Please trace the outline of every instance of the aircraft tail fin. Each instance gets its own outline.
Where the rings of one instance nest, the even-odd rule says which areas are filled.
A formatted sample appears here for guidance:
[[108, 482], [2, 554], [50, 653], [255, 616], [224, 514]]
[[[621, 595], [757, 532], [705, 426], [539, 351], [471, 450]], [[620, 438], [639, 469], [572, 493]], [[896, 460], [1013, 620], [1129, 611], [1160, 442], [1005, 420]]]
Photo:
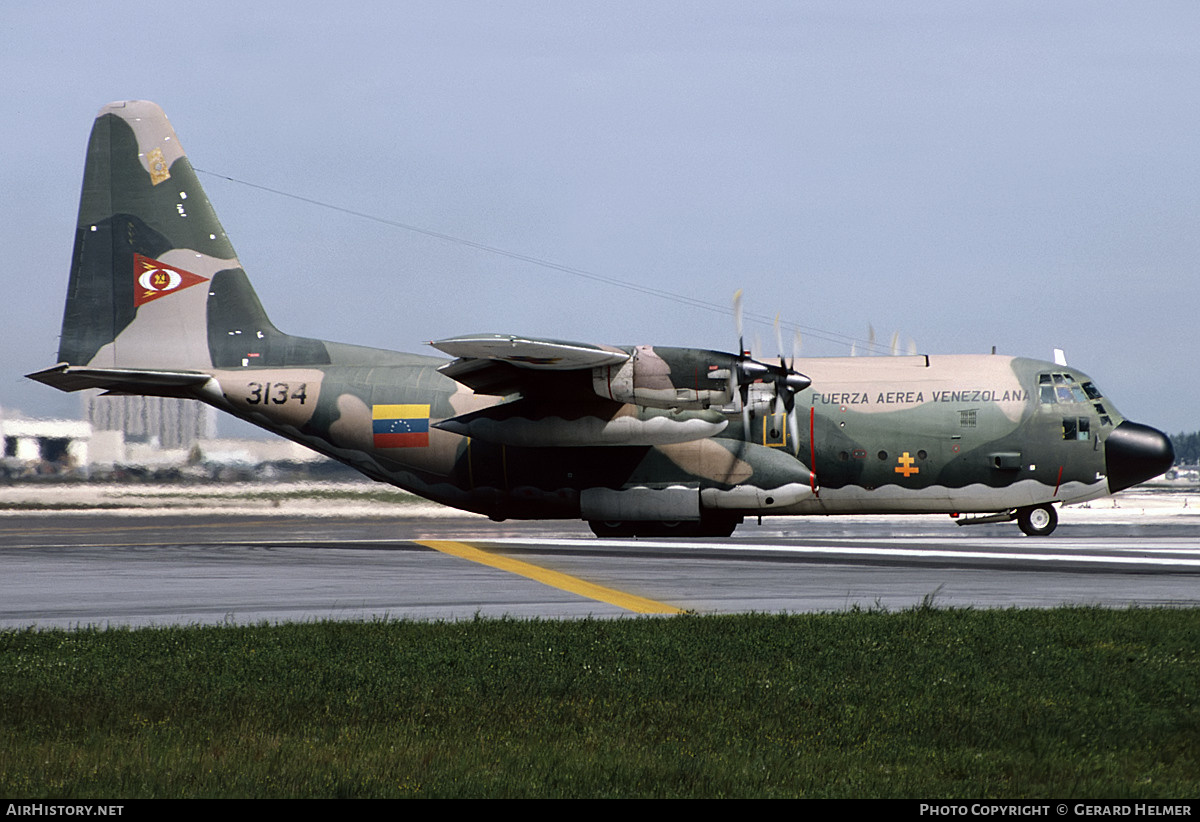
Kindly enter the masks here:
[[148, 101], [125, 101], [106, 105], [97, 115], [89, 142], [57, 368], [66, 366], [133, 373], [205, 371], [209, 369], [328, 363], [324, 342], [282, 334], [270, 323], [174, 131], [160, 107]]

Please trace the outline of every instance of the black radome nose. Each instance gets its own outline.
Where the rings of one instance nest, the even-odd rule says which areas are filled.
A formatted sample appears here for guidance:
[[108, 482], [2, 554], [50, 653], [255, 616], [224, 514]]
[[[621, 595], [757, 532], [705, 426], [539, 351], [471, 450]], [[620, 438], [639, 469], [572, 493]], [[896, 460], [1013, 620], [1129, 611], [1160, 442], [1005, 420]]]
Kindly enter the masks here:
[[1114, 493], [1165, 473], [1174, 464], [1174, 451], [1169, 438], [1157, 429], [1125, 420], [1111, 432], [1105, 442], [1105, 461], [1110, 493]]

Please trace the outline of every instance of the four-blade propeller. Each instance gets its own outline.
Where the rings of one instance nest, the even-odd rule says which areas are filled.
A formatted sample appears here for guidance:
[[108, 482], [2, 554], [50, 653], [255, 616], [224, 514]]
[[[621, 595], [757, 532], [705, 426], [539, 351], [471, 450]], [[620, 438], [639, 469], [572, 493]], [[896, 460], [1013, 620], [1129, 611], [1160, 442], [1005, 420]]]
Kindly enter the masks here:
[[742, 295], [740, 288], [733, 297], [733, 308], [738, 339], [738, 353], [733, 367], [730, 372], [731, 394], [736, 397], [742, 416], [744, 439], [750, 439], [750, 420], [751, 412], [749, 397], [751, 384], [757, 381], [773, 384], [774, 414], [786, 413], [794, 452], [798, 453], [799, 447], [798, 425], [794, 411], [795, 405], [795, 395], [811, 386], [811, 379], [793, 369], [799, 355], [801, 340], [799, 332], [795, 334], [791, 360], [784, 356], [779, 316], [776, 316], [774, 328], [779, 355], [780, 364], [776, 366], [754, 360], [744, 346]]

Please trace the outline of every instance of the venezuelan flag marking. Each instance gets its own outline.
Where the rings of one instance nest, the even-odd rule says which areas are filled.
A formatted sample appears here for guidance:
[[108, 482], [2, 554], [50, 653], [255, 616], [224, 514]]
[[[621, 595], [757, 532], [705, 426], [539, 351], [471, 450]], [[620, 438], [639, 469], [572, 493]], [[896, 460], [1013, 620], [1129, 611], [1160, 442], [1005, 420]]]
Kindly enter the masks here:
[[396, 404], [392, 405], [372, 405], [373, 445], [377, 448], [427, 447], [429, 443], [429, 418], [430, 406], [426, 404]]
[[528, 578], [549, 586], [638, 613], [649, 614], [678, 614], [684, 612], [680, 608], [592, 583], [566, 574], [500, 555], [461, 542], [433, 540], [416, 540], [417, 544], [454, 556]]

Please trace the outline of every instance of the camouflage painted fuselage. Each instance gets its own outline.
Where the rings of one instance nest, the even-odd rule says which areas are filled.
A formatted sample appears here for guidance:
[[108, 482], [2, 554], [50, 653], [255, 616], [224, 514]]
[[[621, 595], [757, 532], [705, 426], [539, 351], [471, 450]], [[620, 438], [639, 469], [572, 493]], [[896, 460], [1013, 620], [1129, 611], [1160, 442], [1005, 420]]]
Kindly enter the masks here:
[[[443, 359], [346, 348], [347, 360], [371, 357], [373, 365], [326, 365], [319, 368], [251, 368], [213, 371], [225, 410], [346, 462], [371, 476], [444, 503], [496, 517], [581, 517], [580, 492], [590, 488], [731, 488], [750, 485], [769, 491], [800, 480], [815, 492], [798, 501], [745, 508], [742, 513], [993, 512], [1051, 501], [1074, 502], [1108, 495], [1102, 440], [1122, 419], [1105, 398], [1040, 401], [1039, 376], [1070, 375], [1077, 386], [1091, 383], [1084, 374], [1050, 363], [1000, 356], [809, 359], [797, 364], [815, 383], [796, 397], [795, 412], [802, 418], [800, 443], [789, 442], [789, 425], [775, 414], [753, 415], [749, 441], [737, 412], [716, 436], [679, 443], [631, 446], [520, 447], [466, 437], [430, 427], [427, 443], [383, 448], [374, 444], [372, 409], [381, 406], [428, 406], [428, 421], [435, 423], [497, 404], [501, 400], [476, 394], [436, 371]], [[583, 400], [572, 409], [578, 415], [631, 413], [628, 405], [602, 410]], [[672, 350], [656, 349], [670, 362]], [[546, 417], [525, 417], [535, 426]]]

